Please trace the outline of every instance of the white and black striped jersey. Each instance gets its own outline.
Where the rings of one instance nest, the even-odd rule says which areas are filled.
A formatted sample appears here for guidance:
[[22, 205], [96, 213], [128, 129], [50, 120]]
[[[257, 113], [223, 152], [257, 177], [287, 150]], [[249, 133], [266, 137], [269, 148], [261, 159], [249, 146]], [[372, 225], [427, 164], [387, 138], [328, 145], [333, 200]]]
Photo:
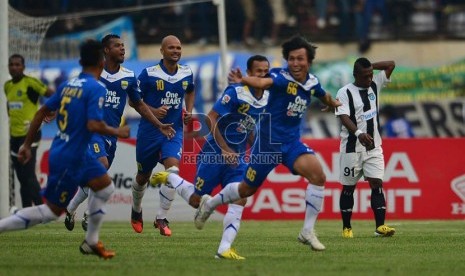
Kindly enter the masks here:
[[[352, 121], [357, 127], [357, 129], [369, 134], [374, 140], [374, 146], [378, 148], [382, 144], [379, 128], [378, 110], [379, 100], [378, 100], [381, 89], [387, 82], [391, 81], [387, 79], [384, 69], [374, 76], [371, 84], [369, 88], [361, 88], [356, 86], [352, 83], [346, 85], [339, 90], [336, 97], [343, 105], [338, 107], [335, 113], [336, 116], [343, 115], [348, 115]], [[340, 152], [346, 153], [366, 151], [366, 148], [362, 145], [354, 134], [349, 132], [346, 127], [342, 124], [340, 136], [341, 137]]]

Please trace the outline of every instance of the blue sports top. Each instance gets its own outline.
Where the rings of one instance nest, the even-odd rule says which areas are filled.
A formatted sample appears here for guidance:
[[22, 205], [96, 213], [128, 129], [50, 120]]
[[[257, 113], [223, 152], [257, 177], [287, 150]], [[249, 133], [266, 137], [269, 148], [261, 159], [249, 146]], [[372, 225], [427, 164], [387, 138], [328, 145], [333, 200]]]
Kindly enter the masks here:
[[[269, 95], [269, 91], [265, 90], [262, 97], [258, 100], [253, 94], [253, 88], [244, 85], [234, 84], [226, 88], [221, 98], [217, 100], [212, 109], [220, 115], [217, 121], [220, 132], [230, 148], [234, 150], [238, 153], [245, 153], [247, 141], [247, 138], [251, 132], [256, 131], [259, 118], [259, 116], [264, 110], [268, 101]], [[212, 134], [210, 134], [206, 140], [212, 145], [216, 143]]]
[[67, 165], [79, 166], [85, 158], [89, 142], [93, 133], [88, 130], [87, 123], [90, 119], [99, 121], [103, 120], [103, 108], [106, 91], [105, 86], [91, 75], [86, 73], [81, 73], [78, 77], [67, 81], [60, 85], [57, 91], [45, 104], [50, 110], [58, 110], [56, 121], [59, 130], [52, 143], [50, 151], [50, 158], [59, 158], [61, 162]]
[[100, 76], [100, 81], [105, 84], [107, 89], [104, 106], [104, 119], [107, 124], [113, 127], [119, 127], [127, 100], [127, 95], [132, 102], [136, 103], [141, 100], [140, 91], [137, 80], [133, 71], [132, 71], [120, 66], [120, 69], [116, 73], [111, 73], [104, 69]]
[[300, 138], [300, 125], [304, 114], [311, 101], [311, 96], [323, 97], [326, 93], [316, 76], [308, 73], [305, 83], [300, 83], [294, 79], [287, 68], [274, 68], [270, 70], [270, 76], [273, 81], [273, 85], [269, 88], [270, 94], [265, 113], [260, 122], [260, 139], [270, 139], [271, 142], [289, 142]]
[[[171, 75], [163, 65], [163, 59], [157, 65], [145, 68], [138, 77], [142, 97], [145, 103], [156, 109], [164, 105], [169, 107], [166, 117], [160, 120], [163, 123], [173, 123], [173, 128], [178, 132], [182, 132], [183, 125], [182, 114], [183, 101], [185, 93], [189, 93], [194, 91], [193, 73], [190, 67], [186, 65], [178, 65], [177, 71]], [[163, 136], [159, 129], [155, 128], [150, 122], [143, 118], [141, 118], [138, 131], [138, 136], [143, 135], [144, 137]]]

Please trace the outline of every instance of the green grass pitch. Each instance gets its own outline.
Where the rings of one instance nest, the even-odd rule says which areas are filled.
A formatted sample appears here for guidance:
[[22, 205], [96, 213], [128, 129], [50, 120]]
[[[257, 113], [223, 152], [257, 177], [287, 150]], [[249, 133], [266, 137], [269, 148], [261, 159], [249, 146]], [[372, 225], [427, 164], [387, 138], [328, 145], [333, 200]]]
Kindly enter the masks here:
[[74, 231], [68, 232], [61, 221], [44, 225], [40, 225], [24, 231], [4, 233], [0, 235], [0, 275], [193, 275], [197, 276], [211, 275], [360, 275], [463, 275], [465, 271], [465, 228], [464, 221], [398, 221], [389, 223], [397, 229], [395, 236], [388, 238], [373, 238], [374, 227], [372, 221], [353, 221], [353, 226], [355, 238], [344, 240], [341, 236], [341, 222], [331, 220], [322, 220], [317, 223], [316, 229], [320, 239], [327, 248], [325, 252], [314, 252], [308, 247], [297, 242], [296, 238], [302, 225], [302, 221], [243, 221], [234, 248], [247, 259], [243, 261], [217, 260], [213, 258], [221, 236], [222, 223], [217, 221], [208, 222], [203, 231], [195, 230], [192, 222], [171, 222], [171, 228], [174, 234], [170, 237], [160, 236], [158, 230], [153, 228], [150, 221], [145, 221], [145, 228], [143, 234], [135, 234], [129, 223], [104, 222], [100, 238], [108, 248], [115, 250], [117, 254], [113, 259], [105, 261], [94, 256], [82, 256], [78, 248], [84, 237], [84, 233], [77, 221]]

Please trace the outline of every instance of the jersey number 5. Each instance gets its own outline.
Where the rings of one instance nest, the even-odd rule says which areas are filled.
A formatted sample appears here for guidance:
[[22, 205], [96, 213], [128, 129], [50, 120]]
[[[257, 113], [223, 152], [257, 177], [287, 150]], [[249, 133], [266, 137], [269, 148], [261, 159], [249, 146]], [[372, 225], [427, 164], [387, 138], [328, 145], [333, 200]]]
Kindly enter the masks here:
[[66, 129], [68, 122], [68, 113], [67, 106], [71, 101], [71, 97], [65, 96], [62, 98], [61, 105], [59, 110], [59, 114], [63, 117], [60, 119], [59, 120], [59, 127], [62, 132], [64, 132]]

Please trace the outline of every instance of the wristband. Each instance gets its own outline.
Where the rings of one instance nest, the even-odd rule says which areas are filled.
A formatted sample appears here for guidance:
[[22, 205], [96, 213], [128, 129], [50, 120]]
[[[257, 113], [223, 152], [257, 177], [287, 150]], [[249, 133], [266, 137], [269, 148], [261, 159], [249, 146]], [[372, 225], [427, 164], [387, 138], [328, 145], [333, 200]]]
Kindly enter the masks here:
[[360, 131], [362, 130], [357, 129], [354, 134], [356, 137], [357, 137], [364, 132]]

